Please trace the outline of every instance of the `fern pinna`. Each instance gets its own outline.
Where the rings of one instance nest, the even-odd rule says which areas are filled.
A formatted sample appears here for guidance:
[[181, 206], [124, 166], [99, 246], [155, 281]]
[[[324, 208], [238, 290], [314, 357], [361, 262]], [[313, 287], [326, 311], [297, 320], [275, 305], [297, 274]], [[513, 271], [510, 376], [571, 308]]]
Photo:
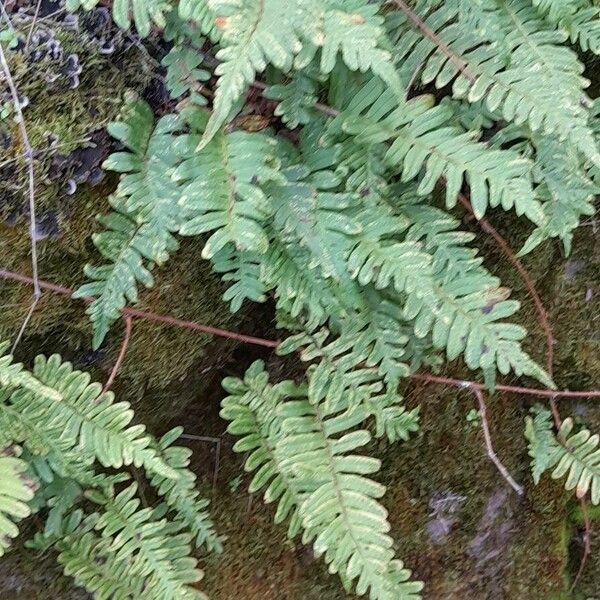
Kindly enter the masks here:
[[[418, 412], [405, 409], [397, 386], [422, 367], [460, 359], [493, 389], [498, 374], [532, 377], [553, 389], [553, 379], [522, 348], [526, 330], [513, 322], [520, 305], [484, 266], [471, 233], [462, 230], [453, 212], [458, 200], [469, 200], [477, 219], [494, 210], [514, 211], [530, 232], [520, 252], [527, 253], [549, 238], [559, 238], [567, 254], [580, 219], [593, 213], [600, 180], [599, 105], [585, 94], [589, 82], [583, 75], [586, 55], [600, 53], [599, 8], [590, 0], [416, 0], [412, 2], [359, 0], [181, 0], [172, 2], [114, 0], [114, 21], [125, 29], [133, 23], [141, 37], [165, 26], [170, 51], [162, 58], [173, 103], [172, 113], [156, 117], [145, 100], [132, 98], [108, 131], [122, 147], [103, 166], [122, 175], [94, 241], [105, 263], [85, 268], [90, 279], [75, 295], [93, 298], [88, 310], [98, 348], [127, 302], [137, 302], [140, 286], [154, 286], [155, 272], [178, 248], [178, 236], [193, 236], [228, 287], [224, 298], [236, 312], [247, 302], [274, 300], [278, 325], [287, 332], [277, 351], [297, 354], [306, 365], [306, 382], [269, 384], [263, 365], [253, 364], [242, 380], [226, 379], [222, 414], [254, 474], [250, 491], [265, 490], [266, 502], [277, 501], [276, 521], [289, 520], [289, 535], [302, 534], [346, 586], [373, 599], [417, 598], [420, 588], [393, 553], [385, 511], [378, 501], [385, 489], [370, 478], [379, 469], [377, 460], [357, 453], [374, 434], [395, 443], [418, 428]], [[129, 580], [133, 590], [150, 589], [159, 595], [183, 592], [199, 574], [188, 558], [166, 565], [154, 556], [162, 542], [182, 555], [191, 537], [215, 549], [219, 544], [193, 486], [186, 450], [169, 446], [175, 433], [158, 442], [130, 423], [130, 409], [103, 396], [54, 358], [37, 363], [38, 375], [0, 361], [0, 382], [10, 390], [3, 411], [21, 434], [3, 441], [5, 449], [23, 445], [25, 459], [10, 459], [12, 488], [0, 508], [8, 535], [16, 530], [6, 524], [25, 516], [26, 491], [19, 460], [45, 459], [37, 467], [94, 489], [89, 497], [101, 507], [97, 516], [66, 512], [52, 529], [66, 570], [101, 597], [125, 597], [122, 566], [110, 561], [91, 569], [90, 559], [124, 558], [130, 543], [137, 549]], [[567, 486], [600, 501], [595, 438], [585, 428], [573, 436], [568, 418], [556, 434], [542, 410], [527, 425], [535, 481], [550, 467], [557, 478], [568, 472]], [[160, 512], [140, 510], [133, 486], [116, 492], [114, 480], [93, 471], [94, 460], [106, 467], [143, 466], [164, 501]], [[253, 110], [257, 92], [276, 103], [262, 131], [245, 131], [240, 118]], [[89, 414], [63, 395], [60, 380], [77, 381], [97, 403]], [[68, 0], [67, 8], [91, 9], [98, 0]], [[132, 522], [149, 531], [149, 540], [130, 538]], [[35, 428], [47, 404], [50, 428]], [[55, 429], [61, 415], [69, 425], [60, 437]], [[166, 572], [148, 576], [149, 563]], [[105, 429], [116, 422], [124, 423], [117, 432]], [[73, 456], [74, 445], [84, 451], [80, 460]], [[165, 510], [177, 525], [161, 520]]]

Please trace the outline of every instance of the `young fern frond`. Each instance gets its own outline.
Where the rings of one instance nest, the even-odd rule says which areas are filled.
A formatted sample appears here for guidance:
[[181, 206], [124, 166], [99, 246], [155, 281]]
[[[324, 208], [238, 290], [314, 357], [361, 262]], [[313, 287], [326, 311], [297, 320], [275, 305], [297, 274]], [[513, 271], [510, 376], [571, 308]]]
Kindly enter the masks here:
[[399, 560], [394, 559], [386, 511], [377, 501], [386, 488], [365, 477], [379, 470], [379, 460], [352, 453], [369, 441], [368, 431], [355, 429], [365, 417], [364, 411], [332, 409], [310, 396], [310, 382], [307, 390], [285, 382], [270, 387], [261, 363], [254, 363], [243, 380], [227, 380], [226, 385], [232, 395], [224, 401], [222, 415], [231, 420], [230, 432], [245, 435], [238, 443], [237, 451], [255, 450], [248, 459], [247, 468], [261, 467], [253, 479], [252, 488], [259, 489], [268, 484], [267, 498], [281, 498], [278, 513], [280, 517], [292, 513], [292, 535], [298, 529], [297, 519], [304, 532], [302, 540], [313, 542], [315, 554], [324, 557], [330, 571], [349, 581], [356, 580], [356, 592], [360, 595], [368, 594], [372, 600], [418, 599], [422, 584], [409, 581], [410, 573]]
[[314, 106], [317, 101], [316, 83], [314, 78], [303, 72], [293, 73], [288, 82], [275, 84], [267, 87], [263, 94], [264, 97], [278, 101], [274, 114], [280, 117], [285, 124], [292, 129], [309, 123], [315, 116]]
[[298, 487], [292, 476], [283, 468], [282, 459], [277, 449], [277, 443], [281, 433], [281, 419], [278, 414], [279, 406], [284, 400], [302, 393], [301, 388], [297, 388], [290, 382], [274, 385], [268, 384], [268, 376], [261, 361], [257, 361], [246, 371], [243, 381], [235, 378], [225, 378], [222, 383], [224, 388], [230, 395], [222, 400], [220, 416], [229, 421], [228, 432], [241, 437], [234, 446], [235, 452], [246, 452], [250, 453], [245, 463], [245, 469], [250, 472], [256, 471], [249, 486], [249, 492], [253, 493], [265, 488], [264, 499], [266, 503], [279, 502], [275, 516], [275, 523], [280, 523], [289, 518], [288, 536], [293, 539], [301, 528], [301, 522], [298, 509], [302, 501], [302, 496]]
[[17, 537], [19, 533], [16, 523], [30, 515], [31, 511], [28, 503], [34, 496], [34, 483], [26, 477], [25, 472], [28, 467], [26, 462], [15, 457], [6, 455], [7, 448], [0, 451], [0, 557], [4, 555], [10, 544], [11, 538]]
[[552, 416], [550, 410], [538, 405], [531, 410], [533, 417], [528, 415], [525, 419], [526, 424], [525, 431], [525, 436], [528, 441], [528, 449], [531, 460], [531, 466], [533, 479], [535, 484], [539, 483], [541, 475], [556, 463], [557, 456], [558, 444], [553, 429]]

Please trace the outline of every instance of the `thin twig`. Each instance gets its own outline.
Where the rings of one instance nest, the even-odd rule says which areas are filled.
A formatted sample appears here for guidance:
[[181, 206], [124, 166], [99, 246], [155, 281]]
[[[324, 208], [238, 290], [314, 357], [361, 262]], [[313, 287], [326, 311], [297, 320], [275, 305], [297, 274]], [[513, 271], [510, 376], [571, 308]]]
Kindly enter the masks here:
[[[123, 315], [166, 324], [220, 337], [236, 340], [240, 342], [272, 348], [278, 347], [279, 342], [275, 340], [270, 340], [253, 336], [246, 335], [224, 329], [201, 324], [191, 321], [189, 321], [147, 311], [126, 307], [122, 311]], [[0, 269], [0, 279], [16, 281], [23, 284], [29, 285], [33, 285], [33, 279], [27, 276], [2, 269]], [[39, 284], [41, 288], [63, 296], [72, 297], [74, 291], [66, 287], [40, 280]], [[84, 302], [89, 303], [93, 301], [93, 297], [82, 298]]]
[[587, 503], [583, 497], [580, 502], [583, 520], [585, 525], [584, 536], [584, 548], [579, 568], [577, 573], [570, 588], [571, 593], [574, 591], [582, 576], [589, 556], [591, 553], [591, 524], [587, 504]]
[[[555, 341], [553, 335], [552, 328], [549, 321], [546, 310], [536, 289], [535, 285], [531, 279], [527, 270], [506, 241], [494, 227], [484, 218], [478, 219], [475, 215], [474, 211], [470, 203], [463, 194], [459, 194], [458, 199], [465, 209], [476, 218], [478, 224], [482, 230], [493, 238], [509, 261], [513, 264], [525, 286], [527, 292], [534, 302], [540, 326], [545, 334], [546, 342], [546, 367], [549, 375], [553, 379], [554, 345]], [[556, 404], [555, 397], [551, 396], [549, 402], [556, 428], [560, 429], [562, 421]]]
[[32, 21], [30, 25], [24, 48], [25, 52], [29, 51], [28, 50], [32, 35], [33, 35], [34, 29], [39, 16], [39, 13], [41, 8], [42, 0], [38, 0], [35, 12], [33, 16]]
[[[538, 319], [546, 337], [546, 367], [551, 376], [553, 371], [554, 340], [551, 326], [546, 311], [539, 294], [527, 270], [506, 241], [492, 225], [484, 218], [478, 219], [475, 217], [480, 228], [492, 237], [501, 249], [507, 258], [513, 265], [517, 271], [525, 286], [528, 294], [534, 303], [538, 315]], [[469, 213], [475, 216], [474, 211], [469, 201], [463, 194], [459, 194], [458, 200]]]
[[439, 49], [456, 67], [471, 83], [475, 83], [477, 78], [470, 70], [467, 66], [440, 38], [403, 0], [389, 0], [389, 2], [399, 7], [400, 9], [424, 35], [434, 43]]
[[31, 319], [37, 305], [39, 301], [39, 297], [34, 297], [30, 305], [26, 316], [22, 323], [11, 349], [11, 354], [14, 354], [15, 351], [22, 338], [27, 327]]
[[183, 434], [179, 437], [186, 439], [197, 441], [207, 442], [216, 444], [215, 457], [212, 486], [212, 497], [213, 503], [216, 496], [216, 493], [218, 481], [218, 475], [220, 466], [221, 444], [221, 438], [208, 436], [201, 436], [190, 434]]
[[0, 3], [0, 9], [10, 31], [14, 33], [15, 29], [9, 16], [6, 10], [5, 4], [5, 0], [1, 0]]
[[[151, 312], [125, 307], [121, 313], [146, 320], [161, 322], [174, 326], [235, 340], [245, 343], [264, 347], [275, 348], [279, 345], [280, 341], [245, 335], [230, 331]], [[560, 397], [579, 398], [600, 397], [600, 390], [580, 391], [556, 390], [496, 384], [495, 389], [499, 391], [534, 396], [556, 398]], [[429, 383], [448, 385], [455, 387], [482, 390], [486, 389], [485, 385], [475, 382], [439, 376], [428, 373], [415, 373], [409, 377]], [[0, 279], [10, 280], [31, 286], [33, 281], [30, 277], [0, 268]], [[74, 291], [66, 287], [41, 280], [40, 285], [42, 289], [71, 298]], [[81, 299], [86, 302], [92, 302], [92, 297]]]
[[488, 456], [500, 473], [518, 495], [522, 496], [524, 492], [522, 487], [517, 483], [499, 459], [494, 450], [491, 438], [487, 416], [487, 411], [484, 399], [483, 394], [480, 390], [474, 389], [473, 392], [477, 398], [479, 405], [479, 412]]
[[125, 331], [123, 340], [119, 354], [108, 379], [103, 389], [103, 392], [107, 392], [112, 385], [119, 371], [126, 354], [131, 336], [132, 328], [132, 317], [128, 315], [124, 317], [125, 325]]
[[20, 104], [18, 92], [7, 61], [2, 45], [0, 43], [0, 63], [8, 85], [13, 102], [23, 146], [25, 150], [25, 160], [27, 164], [28, 180], [28, 190], [30, 221], [30, 236], [33, 294], [33, 300], [13, 346], [13, 351], [21, 339], [41, 296], [41, 290], [39, 282], [36, 231], [35, 185], [33, 150], [29, 140], [28, 134]]

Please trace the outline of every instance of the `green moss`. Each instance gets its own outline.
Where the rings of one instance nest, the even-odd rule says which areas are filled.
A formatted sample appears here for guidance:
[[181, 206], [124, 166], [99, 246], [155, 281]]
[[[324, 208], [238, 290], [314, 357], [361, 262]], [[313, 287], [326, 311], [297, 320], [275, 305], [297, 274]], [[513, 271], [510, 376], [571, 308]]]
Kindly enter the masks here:
[[[61, 209], [64, 202], [63, 182], [52, 181], [49, 176], [52, 156], [58, 153], [65, 155], [82, 146], [93, 132], [102, 128], [116, 117], [122, 106], [123, 96], [128, 89], [144, 90], [151, 78], [150, 67], [144, 53], [134, 45], [109, 56], [100, 54], [96, 45], [82, 33], [70, 31], [59, 22], [45, 21], [37, 24], [36, 31], [51, 31], [60, 42], [65, 56], [76, 54], [82, 67], [79, 85], [73, 89], [68, 89], [67, 82], [48, 84], [45, 77], [48, 72], [59, 72], [59, 66], [47, 58], [32, 63], [22, 52], [8, 52], [8, 61], [19, 95], [28, 97], [29, 103], [23, 111], [31, 146], [39, 152], [35, 158], [36, 200], [39, 214], [48, 209]], [[15, 121], [11, 118], [0, 125], [13, 139], [12, 147], [0, 155], [0, 218], [8, 216], [21, 202], [26, 165], [22, 158], [24, 148]], [[48, 137], [52, 133], [56, 144], [51, 149]]]

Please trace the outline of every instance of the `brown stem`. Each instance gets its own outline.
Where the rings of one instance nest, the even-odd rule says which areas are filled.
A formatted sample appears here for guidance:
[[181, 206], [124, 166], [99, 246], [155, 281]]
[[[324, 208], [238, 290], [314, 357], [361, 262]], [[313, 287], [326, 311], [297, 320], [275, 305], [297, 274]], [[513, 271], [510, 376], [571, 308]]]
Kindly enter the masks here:
[[389, 0], [389, 2], [399, 7], [400, 9], [424, 35], [434, 43], [439, 49], [456, 67], [471, 83], [475, 83], [477, 78], [470, 70], [467, 66], [440, 38], [403, 0]]
[[[277, 340], [272, 340], [245, 335], [230, 331], [151, 312], [126, 307], [122, 310], [123, 314], [151, 321], [162, 322], [174, 326], [197, 331], [236, 340], [241, 342], [265, 347], [274, 348], [281, 343]], [[497, 384], [494, 389], [505, 392], [552, 398], [561, 397], [579, 398], [592, 397], [600, 397], [600, 390], [582, 391], [564, 391]], [[482, 390], [486, 389], [484, 385], [475, 382], [444, 377], [426, 373], [415, 373], [409, 377], [426, 382], [448, 385], [455, 387]], [[74, 290], [59, 285], [40, 280], [40, 288], [71, 298]], [[32, 285], [32, 279], [24, 275], [6, 270], [0, 268], [0, 279], [11, 280], [27, 285]], [[94, 299], [90, 297], [81, 300], [89, 303]]]
[[132, 317], [128, 315], [124, 317], [125, 325], [125, 332], [121, 348], [119, 354], [108, 379], [103, 389], [105, 393], [112, 385], [119, 371], [127, 351], [132, 331]]
[[[265, 339], [241, 334], [227, 330], [180, 319], [147, 311], [126, 307], [122, 311], [123, 315], [139, 318], [150, 321], [165, 323], [174, 326], [222, 337], [236, 340], [242, 342], [267, 347], [274, 348], [280, 345], [278, 341]], [[16, 281], [23, 284], [29, 285], [33, 285], [33, 279], [27, 276], [2, 269], [0, 269], [0, 279]], [[38, 285], [42, 288], [67, 297], [72, 297], [74, 291], [65, 287], [40, 280]], [[89, 303], [93, 301], [93, 296], [81, 299], [85, 302]]]
[[33, 292], [33, 298], [29, 309], [12, 348], [14, 350], [20, 341], [29, 323], [41, 295], [38, 272], [38, 260], [36, 230], [36, 214], [35, 181], [33, 151], [28, 134], [20, 104], [19, 95], [2, 46], [0, 43], [0, 65], [5, 76], [9, 89], [17, 119], [20, 135], [25, 153], [25, 159], [27, 166], [29, 213], [30, 221], [30, 238]]
[[479, 412], [488, 456], [500, 473], [518, 495], [522, 496], [524, 492], [522, 487], [517, 483], [495, 453], [493, 446], [487, 418], [487, 410], [482, 391], [474, 388], [473, 392], [477, 398], [479, 405]]
[[588, 558], [591, 553], [591, 524], [586, 500], [583, 497], [580, 502], [585, 529], [584, 534], [584, 548], [579, 568], [575, 578], [570, 588], [571, 593], [574, 591], [584, 571]]

